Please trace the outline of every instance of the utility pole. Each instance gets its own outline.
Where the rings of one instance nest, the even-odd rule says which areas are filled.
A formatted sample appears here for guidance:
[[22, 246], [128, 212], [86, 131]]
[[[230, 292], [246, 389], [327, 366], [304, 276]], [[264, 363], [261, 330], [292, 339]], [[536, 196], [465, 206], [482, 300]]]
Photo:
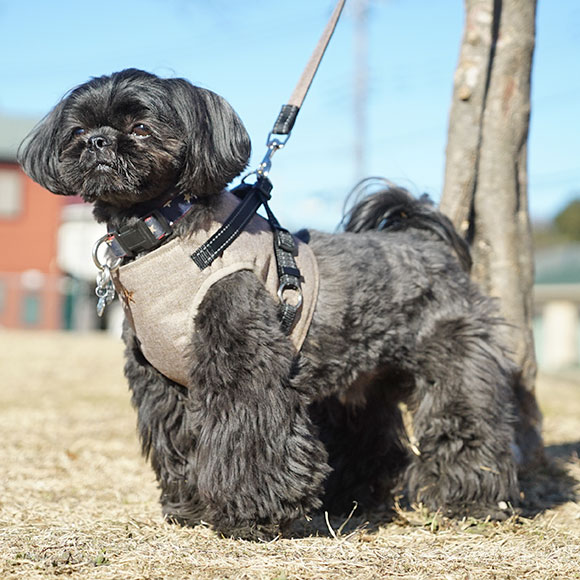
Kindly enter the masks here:
[[367, 131], [368, 127], [367, 118], [368, 84], [368, 0], [355, 0], [354, 6], [355, 14], [355, 62], [354, 85], [354, 146], [355, 168], [355, 182], [367, 176], [366, 163], [368, 136]]

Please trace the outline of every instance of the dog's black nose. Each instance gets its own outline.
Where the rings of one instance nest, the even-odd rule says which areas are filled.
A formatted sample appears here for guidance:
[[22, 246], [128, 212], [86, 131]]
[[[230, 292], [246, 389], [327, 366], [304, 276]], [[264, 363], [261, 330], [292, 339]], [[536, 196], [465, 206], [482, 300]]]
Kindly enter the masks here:
[[102, 135], [96, 135], [88, 138], [88, 148], [91, 150], [101, 150], [111, 145], [111, 141], [106, 137]]

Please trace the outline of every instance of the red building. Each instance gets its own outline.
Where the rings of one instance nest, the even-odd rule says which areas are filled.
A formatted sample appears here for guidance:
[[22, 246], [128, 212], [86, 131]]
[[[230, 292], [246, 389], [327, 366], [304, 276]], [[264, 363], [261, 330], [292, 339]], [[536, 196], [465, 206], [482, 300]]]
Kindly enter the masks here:
[[66, 198], [49, 194], [25, 175], [16, 162], [16, 152], [19, 142], [33, 124], [29, 121], [0, 118], [0, 328], [21, 328], [54, 329], [62, 327], [61, 283], [62, 276], [56, 262], [58, 230], [61, 222], [61, 210]]
[[54, 329], [62, 327], [61, 284], [61, 273], [56, 263], [57, 249], [57, 235], [60, 224], [61, 209], [64, 201], [62, 197], [51, 195], [24, 175], [16, 163], [0, 162], [0, 327]]

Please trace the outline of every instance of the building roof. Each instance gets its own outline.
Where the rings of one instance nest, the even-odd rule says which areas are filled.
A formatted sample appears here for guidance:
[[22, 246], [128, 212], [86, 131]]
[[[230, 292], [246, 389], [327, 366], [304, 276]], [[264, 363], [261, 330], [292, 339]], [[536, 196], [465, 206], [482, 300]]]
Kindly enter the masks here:
[[38, 119], [19, 117], [8, 117], [0, 114], [0, 161], [11, 162], [16, 162], [16, 155], [19, 145], [29, 132], [37, 123]]

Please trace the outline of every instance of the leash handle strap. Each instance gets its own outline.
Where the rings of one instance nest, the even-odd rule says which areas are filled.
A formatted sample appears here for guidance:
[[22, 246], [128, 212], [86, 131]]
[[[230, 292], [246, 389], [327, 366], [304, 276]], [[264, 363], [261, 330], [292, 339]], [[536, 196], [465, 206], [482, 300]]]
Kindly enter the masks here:
[[287, 104], [283, 105], [271, 133], [277, 135], [288, 135], [291, 131], [295, 123], [297, 116], [316, 73], [339, 19], [345, 4], [347, 0], [339, 0], [327, 24], [325, 29], [306, 66]]

